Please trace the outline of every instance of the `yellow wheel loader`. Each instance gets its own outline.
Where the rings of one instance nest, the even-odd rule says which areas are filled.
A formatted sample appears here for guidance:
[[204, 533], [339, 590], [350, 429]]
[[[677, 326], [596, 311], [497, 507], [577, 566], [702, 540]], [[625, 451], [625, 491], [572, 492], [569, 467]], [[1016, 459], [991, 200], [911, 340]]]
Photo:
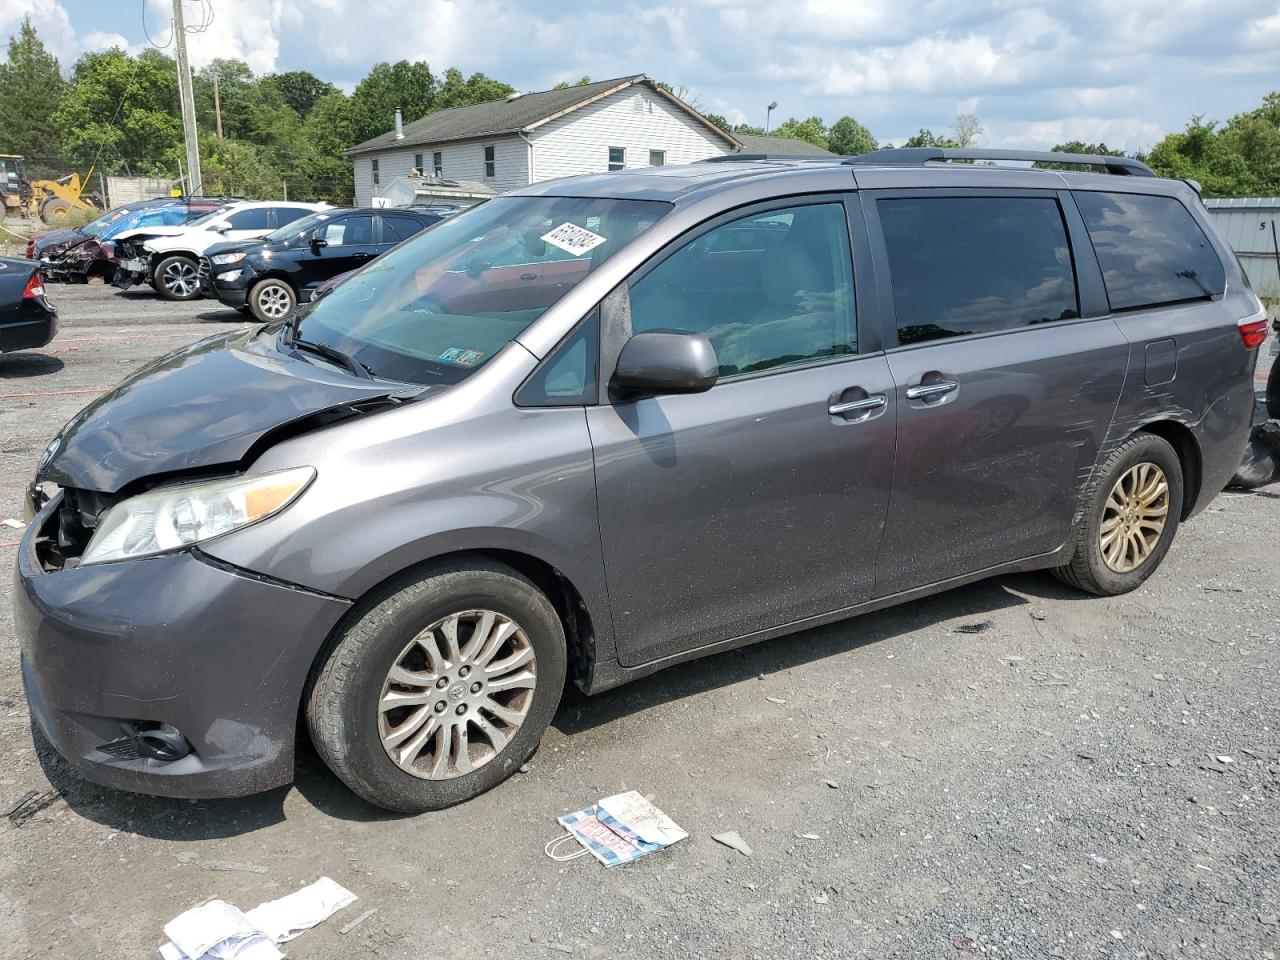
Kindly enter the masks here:
[[61, 226], [77, 212], [95, 215], [102, 207], [102, 199], [96, 193], [84, 191], [93, 172], [91, 167], [83, 181], [77, 171], [57, 180], [49, 179], [28, 180], [25, 171], [25, 158], [21, 156], [0, 154], [0, 192], [6, 216], [33, 218], [38, 217], [48, 226]]

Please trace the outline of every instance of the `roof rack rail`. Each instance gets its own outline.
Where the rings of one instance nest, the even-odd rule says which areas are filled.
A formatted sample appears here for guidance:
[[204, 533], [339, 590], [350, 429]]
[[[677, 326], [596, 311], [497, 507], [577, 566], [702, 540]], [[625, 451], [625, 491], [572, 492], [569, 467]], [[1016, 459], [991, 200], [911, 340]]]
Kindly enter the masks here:
[[956, 160], [983, 161], [1005, 160], [1101, 167], [1109, 174], [1150, 177], [1158, 176], [1146, 164], [1132, 158], [1092, 154], [1081, 154], [1044, 151], [924, 147], [879, 150], [845, 159], [844, 163], [852, 165], [915, 165]]
[[824, 161], [830, 163], [844, 159], [836, 155], [789, 154], [763, 153], [735, 153], [707, 157], [697, 162], [713, 163], [736, 162], [746, 162], [766, 160], [799, 161]]

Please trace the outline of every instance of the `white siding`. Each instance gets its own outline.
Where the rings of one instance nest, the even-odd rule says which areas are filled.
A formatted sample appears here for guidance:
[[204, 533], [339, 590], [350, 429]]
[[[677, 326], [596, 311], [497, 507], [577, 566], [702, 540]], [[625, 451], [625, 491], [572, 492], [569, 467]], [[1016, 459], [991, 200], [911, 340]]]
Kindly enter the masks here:
[[644, 87], [630, 87], [547, 123], [531, 132], [530, 137], [534, 144], [533, 180], [608, 171], [608, 147], [624, 147], [626, 168], [649, 166], [649, 150], [666, 151], [666, 165], [689, 163], [730, 152], [729, 144], [706, 127], [653, 91]]
[[[377, 195], [396, 178], [410, 175], [416, 154], [423, 154], [424, 173], [432, 175], [432, 153], [437, 150], [443, 153], [443, 178], [483, 182], [499, 193], [528, 184], [527, 156], [529, 147], [519, 136], [436, 145], [426, 144], [396, 148], [353, 158], [356, 206], [368, 206], [373, 196]], [[495, 177], [485, 178], [484, 149], [488, 144], [495, 146]], [[379, 159], [379, 185], [372, 184], [372, 157]]]

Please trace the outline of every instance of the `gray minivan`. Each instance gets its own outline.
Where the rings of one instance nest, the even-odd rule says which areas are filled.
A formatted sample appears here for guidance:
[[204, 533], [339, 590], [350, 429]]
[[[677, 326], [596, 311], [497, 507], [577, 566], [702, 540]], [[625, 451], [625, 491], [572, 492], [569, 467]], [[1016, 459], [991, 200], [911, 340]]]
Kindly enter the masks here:
[[[595, 693], [682, 661], [873, 610], [995, 574], [1043, 568], [1094, 594], [1134, 590], [1161, 562], [1181, 522], [1205, 507], [1235, 471], [1250, 428], [1253, 372], [1266, 318], [1192, 188], [1123, 158], [924, 150], [841, 158], [743, 157], [538, 183], [445, 220], [370, 264], [289, 321], [211, 337], [149, 364], [73, 419], [40, 458], [17, 568], [17, 619], [25, 687], [35, 724], [85, 777], [123, 789], [185, 797], [241, 795], [290, 781], [300, 722], [333, 772], [370, 802], [401, 812], [443, 808], [495, 786], [533, 754], [569, 679]], [[1055, 164], [1037, 169], [986, 162], [1009, 157]]]

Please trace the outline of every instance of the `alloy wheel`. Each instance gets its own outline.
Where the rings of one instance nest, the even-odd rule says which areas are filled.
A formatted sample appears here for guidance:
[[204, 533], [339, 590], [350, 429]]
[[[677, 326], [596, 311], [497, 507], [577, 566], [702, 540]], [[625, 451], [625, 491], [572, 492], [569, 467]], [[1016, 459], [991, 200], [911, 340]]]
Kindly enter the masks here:
[[1152, 462], [1143, 462], [1133, 466], [1117, 480], [1106, 501], [1099, 532], [1101, 555], [1107, 567], [1118, 573], [1128, 573], [1142, 565], [1154, 552], [1165, 530], [1169, 506], [1169, 484], [1163, 470]]
[[536, 660], [533, 645], [523, 629], [513, 620], [492, 610], [471, 610], [448, 615], [419, 633], [400, 653], [384, 681], [377, 708], [379, 736], [386, 753], [401, 770], [421, 779], [444, 780], [468, 774], [495, 758], [520, 729], [533, 703], [536, 680]]
[[268, 285], [261, 290], [258, 295], [258, 305], [262, 314], [274, 320], [282, 318], [290, 312], [291, 306], [291, 297], [288, 291], [277, 285]]
[[185, 260], [175, 260], [166, 266], [162, 278], [162, 282], [167, 290], [176, 296], [183, 297], [190, 297], [198, 288], [198, 274], [195, 265]]

